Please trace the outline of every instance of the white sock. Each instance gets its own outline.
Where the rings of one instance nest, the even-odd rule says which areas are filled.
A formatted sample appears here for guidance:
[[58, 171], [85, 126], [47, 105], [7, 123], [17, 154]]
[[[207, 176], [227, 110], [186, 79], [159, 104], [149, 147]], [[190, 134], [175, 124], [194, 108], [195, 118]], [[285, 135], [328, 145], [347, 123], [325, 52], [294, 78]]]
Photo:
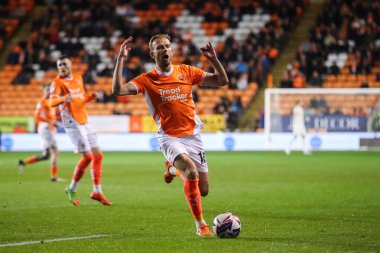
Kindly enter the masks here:
[[73, 180], [72, 180], [70, 184], [69, 189], [75, 192], [77, 192], [78, 184], [78, 182], [77, 182]]
[[203, 219], [200, 221], [195, 221], [197, 230], [200, 226], [200, 225], [205, 224], [206, 224], [205, 220]]
[[172, 165], [169, 169], [169, 173], [173, 176], [177, 175], [176, 174], [176, 170], [178, 170], [173, 166]]
[[93, 190], [95, 193], [99, 193], [102, 194], [102, 190], [101, 185], [93, 185]]

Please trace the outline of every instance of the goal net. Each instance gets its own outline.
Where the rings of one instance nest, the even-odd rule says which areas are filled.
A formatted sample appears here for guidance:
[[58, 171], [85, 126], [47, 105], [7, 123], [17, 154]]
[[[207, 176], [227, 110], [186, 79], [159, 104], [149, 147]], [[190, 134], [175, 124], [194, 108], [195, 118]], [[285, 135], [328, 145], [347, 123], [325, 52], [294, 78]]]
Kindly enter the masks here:
[[380, 148], [380, 89], [370, 89], [363, 88], [359, 89], [266, 89], [265, 94], [265, 131], [267, 143], [269, 149], [282, 149], [286, 144], [295, 134], [293, 131], [293, 109], [298, 102], [302, 107], [304, 123], [306, 130], [307, 142], [310, 149], [320, 149], [333, 150], [337, 149], [348, 150], [357, 149]]

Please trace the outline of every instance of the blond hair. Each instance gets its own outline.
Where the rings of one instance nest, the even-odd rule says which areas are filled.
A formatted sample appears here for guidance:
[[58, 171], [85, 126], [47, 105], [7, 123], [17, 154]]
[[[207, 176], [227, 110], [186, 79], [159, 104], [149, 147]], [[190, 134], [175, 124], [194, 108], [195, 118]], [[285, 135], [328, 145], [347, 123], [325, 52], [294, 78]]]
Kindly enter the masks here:
[[152, 52], [153, 50], [153, 42], [158, 39], [163, 39], [165, 38], [169, 40], [170, 42], [170, 36], [167, 34], [159, 34], [152, 36], [149, 42], [149, 48]]

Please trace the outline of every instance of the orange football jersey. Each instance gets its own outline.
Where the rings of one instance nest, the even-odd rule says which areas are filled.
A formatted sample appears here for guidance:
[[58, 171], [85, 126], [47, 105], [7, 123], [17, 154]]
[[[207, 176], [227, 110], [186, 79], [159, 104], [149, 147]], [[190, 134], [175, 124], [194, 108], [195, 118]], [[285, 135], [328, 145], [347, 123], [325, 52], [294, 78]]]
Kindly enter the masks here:
[[72, 75], [72, 79], [68, 79], [60, 78], [59, 76], [54, 79], [51, 85], [51, 98], [61, 98], [67, 94], [71, 94], [72, 98], [72, 102], [68, 103], [63, 102], [60, 106], [62, 117], [62, 121], [68, 117], [64, 115], [68, 111], [72, 118], [79, 124], [84, 124], [88, 123], [88, 117], [85, 103], [94, 98], [94, 97], [86, 95], [83, 83], [82, 77], [78, 75]]
[[142, 74], [130, 81], [135, 85], [139, 93], [143, 93], [149, 108], [150, 112], [154, 119], [158, 127], [158, 133], [176, 137], [190, 136], [199, 133], [203, 126], [203, 124], [195, 112], [195, 105], [192, 96], [192, 85], [202, 85], [206, 73], [203, 70], [190, 66], [182, 64], [183, 65], [172, 65], [172, 69], [167, 73], [160, 71], [157, 67], [153, 70], [147, 73]]
[[37, 103], [36, 109], [34, 115], [35, 120], [38, 125], [39, 128], [48, 126], [51, 128], [49, 129], [53, 129], [55, 128], [51, 125], [49, 126], [49, 123], [56, 121], [56, 118], [55, 109], [49, 106], [49, 99], [42, 97]]

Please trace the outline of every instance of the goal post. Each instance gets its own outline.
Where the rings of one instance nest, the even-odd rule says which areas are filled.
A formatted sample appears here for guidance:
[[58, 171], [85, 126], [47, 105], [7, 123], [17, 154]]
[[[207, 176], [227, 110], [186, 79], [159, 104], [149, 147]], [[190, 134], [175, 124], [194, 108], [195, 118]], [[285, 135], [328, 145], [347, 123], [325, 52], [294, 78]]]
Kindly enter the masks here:
[[[357, 149], [380, 148], [380, 114], [380, 89], [367, 88], [351, 89], [340, 89], [336, 88], [332, 89], [268, 89], [265, 90], [265, 104], [264, 129], [267, 149], [282, 149], [288, 140], [293, 137], [292, 130], [292, 111], [297, 102], [300, 102], [303, 108], [307, 139], [310, 149], [345, 149], [342, 143], [342, 148], [335, 148], [339, 144], [321, 146], [320, 142], [324, 140], [324, 144], [331, 142], [342, 140], [347, 140], [342, 142], [347, 144], [347, 149], [355, 149], [357, 145]], [[354, 145], [348, 142], [348, 139], [352, 142], [359, 142]]]

